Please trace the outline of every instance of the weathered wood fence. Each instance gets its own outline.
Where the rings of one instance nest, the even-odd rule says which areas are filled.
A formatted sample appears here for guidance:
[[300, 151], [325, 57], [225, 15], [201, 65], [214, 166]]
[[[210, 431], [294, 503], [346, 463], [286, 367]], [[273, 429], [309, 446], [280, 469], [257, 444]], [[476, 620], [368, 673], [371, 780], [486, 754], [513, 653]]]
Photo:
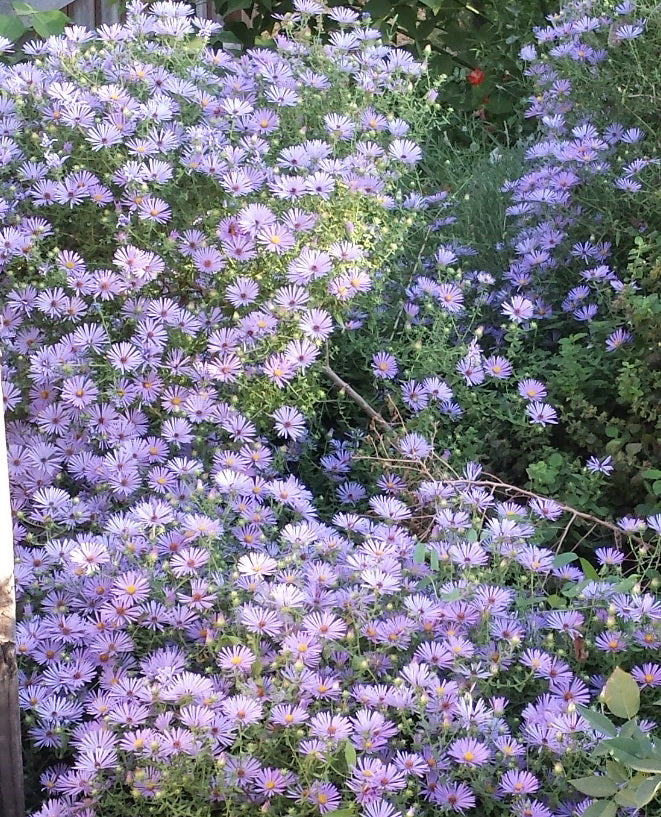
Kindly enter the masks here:
[[[95, 28], [102, 24], [110, 24], [119, 22], [122, 17], [118, 0], [76, 0], [68, 5], [62, 5], [61, 9], [75, 24], [91, 28]], [[216, 19], [216, 14], [213, 0], [188, 0], [188, 4], [194, 6], [198, 16], [210, 19]], [[58, 0], [52, 0], [53, 4]]]
[[[67, 3], [67, 0], [28, 0], [29, 4], [34, 8], [41, 11], [61, 10], [72, 20], [74, 24], [93, 29], [100, 25], [116, 23], [122, 21], [122, 0], [76, 0]], [[201, 17], [209, 19], [218, 19], [215, 9], [213, 0], [184, 0], [190, 5], [194, 6], [196, 14]], [[0, 14], [15, 14], [12, 5], [12, 0], [0, 0]]]

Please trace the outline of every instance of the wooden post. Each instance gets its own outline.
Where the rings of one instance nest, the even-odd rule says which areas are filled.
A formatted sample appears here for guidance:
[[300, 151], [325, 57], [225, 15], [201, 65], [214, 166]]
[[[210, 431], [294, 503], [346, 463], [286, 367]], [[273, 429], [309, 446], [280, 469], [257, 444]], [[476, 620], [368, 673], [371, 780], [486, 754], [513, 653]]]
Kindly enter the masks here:
[[13, 529], [9, 493], [8, 464], [5, 431], [3, 398], [0, 392], [0, 817], [24, 817], [25, 809], [20, 714], [18, 702], [18, 680], [15, 639], [15, 607]]

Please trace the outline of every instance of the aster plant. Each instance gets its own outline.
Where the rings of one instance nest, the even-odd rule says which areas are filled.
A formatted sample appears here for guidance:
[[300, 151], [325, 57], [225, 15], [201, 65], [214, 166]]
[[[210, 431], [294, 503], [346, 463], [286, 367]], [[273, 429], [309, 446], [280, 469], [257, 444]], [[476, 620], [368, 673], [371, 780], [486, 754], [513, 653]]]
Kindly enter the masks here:
[[[337, 339], [333, 360], [336, 369], [387, 418], [405, 419], [409, 430], [436, 436], [458, 461], [475, 456], [508, 481], [539, 491], [560, 493], [568, 503], [605, 517], [615, 506], [633, 481], [642, 514], [653, 510], [661, 485], [643, 481], [659, 474], [658, 362], [650, 329], [657, 317], [658, 287], [654, 253], [659, 229], [654, 193], [660, 166], [653, 114], [646, 134], [642, 111], [605, 86], [626, 71], [627, 62], [657, 52], [661, 27], [654, 3], [638, 11], [633, 3], [571, 2], [534, 32], [535, 42], [520, 51], [534, 88], [525, 116], [538, 122], [539, 132], [521, 147], [522, 164], [500, 190], [504, 220], [497, 244], [486, 253], [467, 244], [462, 236], [474, 230], [470, 206], [448, 195], [441, 204], [447, 211], [432, 213], [416, 244], [402, 246], [373, 298], [366, 332]], [[343, 360], [353, 360], [360, 354], [363, 365], [343, 368]], [[613, 472], [613, 489], [600, 477]], [[497, 151], [492, 158], [497, 166], [503, 155]]]
[[[408, 125], [392, 112], [423, 68], [351, 13], [303, 0], [273, 44], [238, 56], [206, 47], [215, 25], [172, 3], [130, 4], [126, 23], [90, 32], [71, 26], [61, 36], [27, 46], [33, 60], [0, 70], [2, 125], [3, 384], [15, 524], [20, 706], [41, 795], [34, 817], [330, 815], [349, 817], [429, 817], [440, 813], [562, 817], [591, 808], [590, 799], [565, 786], [566, 774], [589, 774], [588, 754], [605, 736], [577, 707], [598, 707], [607, 672], [621, 664], [641, 688], [641, 731], [652, 729], [650, 692], [660, 684], [661, 605], [647, 564], [624, 565], [623, 536], [648, 560], [658, 557], [661, 516], [625, 516], [593, 563], [560, 551], [567, 507], [529, 492], [506, 498], [474, 462], [450, 478], [438, 441], [413, 424], [396, 430], [354, 390], [352, 399], [388, 432], [387, 455], [365, 472], [358, 433], [346, 441], [332, 437], [317, 462], [336, 505], [331, 511], [288, 466], [307, 442], [310, 412], [319, 400], [318, 376], [343, 389], [326, 342], [369, 328], [384, 312], [364, 313], [361, 297], [375, 291], [387, 309], [389, 256], [420, 222], [446, 226], [445, 197], [411, 192], [406, 185], [421, 154]], [[539, 426], [555, 424], [545, 382], [524, 374], [474, 332], [453, 361], [466, 389], [515, 378], [521, 413]], [[394, 326], [414, 326], [419, 301], [433, 292], [444, 317], [461, 318], [468, 292], [448, 271], [471, 250], [453, 242], [434, 247], [426, 264], [443, 273], [436, 282], [415, 269]], [[401, 375], [401, 398], [416, 417], [436, 403], [450, 419], [463, 411], [447, 378], [410, 376], [387, 349], [377, 349], [364, 368], [382, 388]], [[520, 334], [537, 308], [529, 293], [510, 290], [494, 304]], [[325, 44], [308, 33], [310, 18], [327, 13], [341, 31]], [[599, 455], [589, 466], [603, 476], [610, 464]], [[494, 282], [475, 274], [486, 298]]]

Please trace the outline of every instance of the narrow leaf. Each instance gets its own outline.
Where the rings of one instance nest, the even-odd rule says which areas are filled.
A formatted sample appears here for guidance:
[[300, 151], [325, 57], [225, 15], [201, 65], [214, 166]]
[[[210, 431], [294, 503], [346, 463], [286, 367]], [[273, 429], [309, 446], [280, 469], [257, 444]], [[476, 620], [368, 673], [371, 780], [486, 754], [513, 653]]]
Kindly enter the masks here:
[[571, 780], [568, 782], [575, 788], [582, 793], [592, 797], [609, 797], [614, 795], [617, 791], [617, 787], [615, 783], [607, 778], [602, 776], [589, 776]]
[[425, 560], [426, 546], [424, 542], [420, 541], [416, 545], [414, 550], [413, 559], [414, 563], [419, 564], [423, 564]]
[[598, 580], [599, 576], [596, 570], [592, 564], [584, 558], [580, 558], [580, 563], [583, 571], [586, 578], [592, 580]]
[[577, 708], [583, 719], [596, 731], [608, 737], [614, 738], [617, 734], [617, 728], [613, 722], [606, 716], [601, 713], [579, 705]]
[[344, 745], [344, 758], [348, 769], [353, 768], [356, 764], [357, 757], [355, 749], [353, 745], [349, 740], [345, 740]]
[[632, 763], [627, 764], [637, 771], [645, 772], [657, 775], [661, 775], [661, 760], [647, 759], [635, 759]]
[[661, 775], [656, 775], [639, 784], [635, 796], [636, 802], [638, 807], [642, 807], [651, 801], [655, 796], [661, 787]]
[[430, 566], [432, 571], [436, 572], [439, 568], [440, 564], [438, 552], [434, 548], [430, 552]]
[[618, 667], [614, 671], [607, 681], [603, 693], [603, 697], [607, 707], [613, 714], [619, 717], [629, 719], [636, 715], [640, 706], [640, 689], [632, 676]]

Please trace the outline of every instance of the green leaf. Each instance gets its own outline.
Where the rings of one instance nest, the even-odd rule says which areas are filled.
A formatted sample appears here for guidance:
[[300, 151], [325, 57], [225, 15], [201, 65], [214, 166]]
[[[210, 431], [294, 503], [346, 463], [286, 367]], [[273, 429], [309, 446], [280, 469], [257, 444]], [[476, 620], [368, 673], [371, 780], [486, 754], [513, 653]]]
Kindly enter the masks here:
[[426, 546], [423, 541], [418, 541], [415, 547], [413, 556], [413, 560], [415, 564], [422, 564], [425, 562]]
[[252, 0], [226, 0], [223, 5], [223, 14], [230, 14], [236, 11], [243, 10], [249, 8], [252, 4]]
[[573, 553], [558, 553], [554, 559], [552, 564], [552, 568], [560, 568], [565, 566], [578, 559], [577, 554]]
[[38, 13], [36, 9], [26, 2], [23, 2], [23, 0], [15, 0], [12, 4], [13, 8], [17, 15], [29, 16]]
[[643, 471], [641, 475], [643, 478], [648, 479], [656, 480], [661, 479], [661, 470], [657, 469], [648, 469]]
[[462, 598], [462, 594], [459, 589], [455, 589], [446, 593], [443, 593], [440, 598], [444, 601], [453, 601]]
[[[563, 462], [563, 457], [559, 452], [555, 452], [549, 456], [548, 460], [548, 464], [556, 468], [562, 466]], [[510, 99], [509, 104], [511, 108], [512, 103]]]
[[582, 812], [582, 817], [615, 817], [617, 813], [617, 805], [611, 801], [603, 800], [598, 800]]
[[633, 740], [635, 745], [639, 746], [640, 740], [646, 737], [634, 719], [630, 720], [622, 726], [619, 732], [619, 737]]
[[636, 758], [632, 761], [628, 761], [627, 765], [631, 766], [634, 770], [653, 774], [657, 775], [661, 775], [661, 760], [647, 759], [640, 759]]
[[398, 27], [404, 30], [408, 36], [415, 40], [416, 38], [417, 16], [417, 8], [413, 8], [405, 6], [400, 6], [396, 8], [397, 22]]
[[352, 809], [347, 808], [340, 809], [325, 813], [325, 817], [353, 817], [354, 813]]
[[598, 732], [609, 737], [615, 737], [617, 734], [617, 727], [608, 717], [601, 713], [590, 709], [579, 704], [577, 708], [582, 717]]
[[594, 580], [598, 580], [599, 576], [596, 570], [590, 562], [583, 558], [580, 558], [580, 563], [585, 576], [589, 579]]
[[607, 778], [602, 776], [590, 776], [569, 780], [569, 783], [582, 793], [592, 797], [609, 797], [614, 795], [618, 790], [616, 784]]
[[565, 603], [563, 599], [557, 594], [553, 594], [548, 596], [546, 600], [549, 606], [554, 609], [562, 609], [565, 607]]
[[618, 784], [626, 782], [629, 778], [626, 772], [626, 769], [624, 765], [618, 762], [611, 760], [607, 760], [605, 764], [607, 775], [608, 777]]
[[238, 36], [230, 31], [225, 30], [216, 35], [215, 39], [222, 43], [223, 45], [233, 50], [243, 47], [243, 42]]
[[640, 706], [640, 689], [632, 676], [618, 667], [614, 671], [608, 679], [603, 692], [603, 698], [609, 710], [618, 717], [630, 719], [636, 715]]
[[235, 646], [244, 642], [239, 637], [226, 635], [218, 639], [215, 643], [216, 647]]
[[69, 25], [70, 20], [65, 14], [60, 11], [42, 11], [35, 13], [32, 17], [32, 25], [34, 29], [39, 35], [45, 39], [51, 36], [59, 35]]
[[661, 775], [655, 775], [639, 785], [634, 796], [638, 807], [642, 807], [648, 803], [654, 798], [661, 787]]
[[10, 15], [0, 14], [0, 36], [5, 37], [15, 43], [27, 30], [20, 18], [14, 15]]
[[614, 753], [621, 762], [625, 763], [630, 759], [635, 759], [635, 754], [637, 750], [637, 745], [635, 741], [629, 738], [624, 738], [618, 735], [618, 737], [601, 742], [607, 746], [610, 751]]
[[618, 791], [614, 797], [614, 800], [620, 805], [624, 807], [633, 809], [636, 808], [636, 797], [639, 781], [633, 778], [631, 783], [625, 788]]
[[391, 17], [393, 12], [393, 4], [388, 0], [370, 0], [364, 5], [364, 10], [370, 13], [375, 20], [379, 20]]
[[356, 750], [353, 745], [349, 740], [344, 740], [344, 757], [347, 768], [351, 768], [355, 766], [357, 758]]
[[430, 552], [430, 566], [433, 571], [438, 571], [440, 563], [438, 552], [433, 548]]

